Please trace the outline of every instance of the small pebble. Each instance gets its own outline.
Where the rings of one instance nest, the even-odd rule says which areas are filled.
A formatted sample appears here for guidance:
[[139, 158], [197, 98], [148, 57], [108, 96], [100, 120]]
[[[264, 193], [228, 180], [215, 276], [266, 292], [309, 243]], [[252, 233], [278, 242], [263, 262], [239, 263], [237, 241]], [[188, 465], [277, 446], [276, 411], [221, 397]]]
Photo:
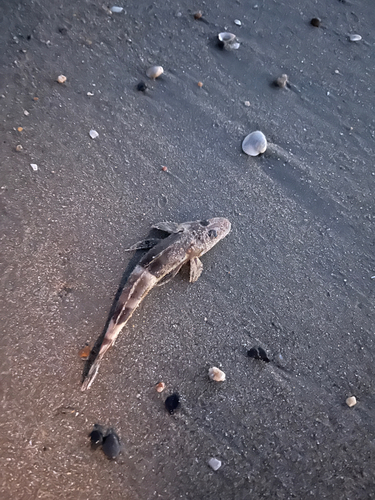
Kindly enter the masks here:
[[15, 149], [16, 149], [17, 152], [22, 151], [23, 148], [22, 145], [18, 144], [20, 145], [17, 145]]
[[165, 166], [162, 166], [161, 170], [165, 172], [169, 171], [167, 170], [169, 169]]
[[225, 373], [223, 371], [216, 367], [213, 367], [209, 369], [208, 374], [210, 379], [216, 381], [216, 382], [220, 382], [225, 381], [226, 377]]
[[89, 134], [92, 139], [94, 139], [98, 137], [99, 135], [97, 131], [93, 129], [91, 130], [90, 130]]
[[151, 66], [146, 72], [146, 74], [149, 78], [154, 80], [160, 76], [164, 71], [162, 66]]
[[33, 98], [34, 101], [38, 101], [40, 99], [37, 97], [33, 97]]
[[31, 114], [26, 110], [24, 110], [24, 114], [25, 116], [29, 116]]
[[201, 19], [203, 14], [202, 11], [197, 11], [194, 15], [194, 19], [197, 20]]
[[311, 25], [315, 27], [319, 27], [321, 23], [321, 19], [317, 18], [312, 18], [310, 22]]
[[64, 75], [59, 75], [57, 78], [57, 82], [61, 84], [65, 83], [67, 79], [68, 78]]
[[244, 105], [247, 107], [250, 107], [251, 103], [250, 105], [250, 101], [244, 101]]
[[87, 92], [87, 96], [94, 96], [94, 93], [90, 92]]
[[113, 429], [109, 429], [108, 433], [107, 434], [104, 438], [103, 440], [102, 449], [104, 453], [107, 457], [108, 459], [113, 460], [119, 455], [121, 451], [121, 447], [119, 438]]
[[155, 388], [158, 393], [159, 393], [163, 392], [166, 386], [166, 384], [162, 382], [158, 382], [160, 383], [156, 384]]
[[350, 407], [352, 407], [356, 405], [357, 403], [356, 397], [355, 396], [351, 396], [346, 399], [346, 404]]
[[83, 348], [79, 350], [78, 354], [81, 359], [86, 360], [87, 360], [89, 356], [91, 351], [91, 347], [88, 345]]
[[208, 465], [215, 471], [216, 471], [221, 467], [222, 463], [221, 461], [213, 457], [208, 461]]
[[143, 81], [142, 81], [137, 84], [137, 90], [140, 91], [144, 91], [142, 92], [146, 91], [147, 87], [146, 83]]
[[22, 132], [23, 130], [23, 128], [22, 127], [18, 127], [17, 130], [18, 132]]
[[352, 42], [356, 42], [362, 40], [362, 39], [361, 35], [357, 34], [352, 34], [350, 35], [349, 36], [349, 40]]
[[265, 351], [262, 347], [258, 346], [259, 347], [254, 347], [247, 351], [247, 356], [255, 359], [260, 360], [267, 362], [269, 362], [270, 361]]
[[202, 88], [203, 86], [203, 82], [199, 81], [197, 84], [199, 88]]
[[31, 163], [30, 165], [33, 170], [33, 171], [37, 171], [38, 169], [38, 165], [36, 164]]
[[282, 75], [274, 81], [275, 85], [281, 88], [285, 88], [288, 82], [288, 78], [287, 74], [282, 74]]
[[166, 398], [165, 402], [165, 406], [167, 410], [170, 414], [173, 414], [176, 409], [180, 406], [180, 399], [178, 394], [176, 393], [174, 393]]
[[252, 156], [257, 156], [264, 153], [267, 148], [267, 140], [264, 134], [260, 131], [254, 131], [245, 137], [242, 143], [242, 149], [245, 154]]
[[112, 13], [121, 13], [124, 9], [122, 7], [114, 6], [112, 7], [110, 8], [112, 9], [110, 9]]
[[91, 447], [92, 449], [96, 449], [102, 444], [103, 440], [103, 436], [105, 432], [105, 429], [99, 424], [94, 424], [94, 425], [93, 429], [89, 435], [91, 443]]
[[234, 22], [237, 26], [241, 26], [242, 24], [242, 22], [240, 20], [236, 19], [235, 18]]

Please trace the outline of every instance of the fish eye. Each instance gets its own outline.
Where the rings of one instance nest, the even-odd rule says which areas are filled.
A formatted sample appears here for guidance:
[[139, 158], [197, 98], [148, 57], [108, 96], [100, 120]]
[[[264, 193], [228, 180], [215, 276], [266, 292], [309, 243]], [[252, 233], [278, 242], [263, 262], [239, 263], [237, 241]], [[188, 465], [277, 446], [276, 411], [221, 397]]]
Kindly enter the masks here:
[[212, 239], [217, 237], [217, 231], [213, 229], [211, 229], [210, 231], [209, 229], [208, 236]]
[[208, 226], [209, 225], [209, 221], [207, 220], [202, 220], [201, 222], [200, 220], [200, 225], [204, 226]]

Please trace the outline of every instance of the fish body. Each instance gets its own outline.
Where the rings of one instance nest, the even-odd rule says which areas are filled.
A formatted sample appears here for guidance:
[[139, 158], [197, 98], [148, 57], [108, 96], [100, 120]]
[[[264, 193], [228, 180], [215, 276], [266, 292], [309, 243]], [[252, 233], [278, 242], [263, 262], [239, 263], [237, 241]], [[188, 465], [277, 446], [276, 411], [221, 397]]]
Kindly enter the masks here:
[[82, 392], [90, 387], [96, 376], [102, 359], [107, 350], [113, 345], [117, 337], [139, 304], [154, 286], [165, 283], [174, 277], [185, 263], [190, 262], [190, 282], [196, 282], [204, 268], [199, 258], [208, 251], [229, 233], [231, 226], [230, 222], [224, 218], [213, 218], [207, 220], [188, 222], [180, 224], [167, 222], [156, 224], [154, 228], [171, 233], [168, 237], [161, 240], [145, 240], [138, 243], [128, 250], [152, 247], [141, 259], [129, 277], [120, 296], [114, 313], [111, 318], [98, 354], [81, 386]]

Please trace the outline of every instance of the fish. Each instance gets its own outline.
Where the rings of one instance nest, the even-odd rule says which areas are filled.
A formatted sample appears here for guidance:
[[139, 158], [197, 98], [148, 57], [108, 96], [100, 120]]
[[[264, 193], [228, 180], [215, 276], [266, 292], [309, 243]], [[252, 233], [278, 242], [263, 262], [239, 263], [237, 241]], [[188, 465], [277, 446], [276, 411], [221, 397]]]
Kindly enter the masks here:
[[165, 284], [175, 277], [184, 264], [190, 263], [190, 282], [195, 283], [202, 273], [203, 267], [200, 257], [206, 253], [229, 233], [231, 229], [231, 224], [227, 218], [218, 217], [204, 220], [180, 223], [170, 222], [160, 222], [151, 227], [170, 234], [161, 240], [153, 238], [138, 242], [125, 251], [135, 251], [141, 249], [149, 249], [140, 260], [130, 275], [117, 302], [114, 313], [111, 317], [98, 353], [82, 383], [81, 391], [89, 389], [97, 375], [103, 358], [108, 349], [113, 346], [119, 334], [129, 320], [135, 310], [153, 287]]

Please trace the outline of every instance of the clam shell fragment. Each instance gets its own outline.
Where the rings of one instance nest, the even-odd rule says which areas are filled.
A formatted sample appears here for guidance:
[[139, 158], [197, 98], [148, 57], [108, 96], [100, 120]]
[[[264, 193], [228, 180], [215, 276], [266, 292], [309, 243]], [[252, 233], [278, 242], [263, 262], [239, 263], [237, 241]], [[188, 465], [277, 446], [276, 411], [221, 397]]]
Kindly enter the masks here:
[[267, 148], [267, 140], [264, 134], [260, 131], [254, 131], [245, 137], [242, 143], [242, 149], [245, 154], [252, 156], [257, 156], [265, 152]]
[[211, 367], [208, 372], [209, 378], [217, 382], [221, 382], [225, 381], [226, 377], [225, 373], [223, 371], [216, 367]]
[[219, 44], [221, 47], [227, 50], [238, 49], [240, 45], [237, 41], [236, 35], [232, 33], [228, 32], [222, 32], [218, 34]]
[[349, 40], [352, 42], [356, 42], [362, 40], [362, 36], [358, 34], [350, 34], [349, 36]]
[[160, 76], [164, 71], [162, 66], [151, 66], [146, 72], [146, 74], [149, 78], [154, 80]]

